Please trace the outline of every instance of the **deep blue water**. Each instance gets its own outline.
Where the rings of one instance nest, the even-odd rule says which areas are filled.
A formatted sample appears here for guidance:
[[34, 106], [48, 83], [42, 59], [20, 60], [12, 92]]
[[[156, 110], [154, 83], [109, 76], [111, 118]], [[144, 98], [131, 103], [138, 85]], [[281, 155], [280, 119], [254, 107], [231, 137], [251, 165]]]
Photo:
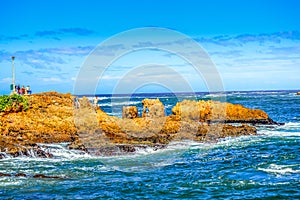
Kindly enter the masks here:
[[[184, 199], [206, 199], [210, 198], [229, 199], [300, 199], [300, 96], [296, 96], [293, 91], [279, 91], [277, 92], [232, 92], [226, 94], [226, 101], [234, 103], [238, 103], [250, 108], [257, 108], [266, 111], [273, 120], [287, 123], [283, 126], [273, 127], [265, 126], [259, 127], [258, 136], [246, 136], [235, 138], [225, 138], [214, 144], [205, 144], [188, 141], [170, 144], [167, 149], [154, 151], [150, 149], [142, 150], [134, 155], [115, 157], [94, 157], [75, 151], [65, 149], [66, 144], [58, 144], [48, 145], [48, 150], [54, 154], [55, 158], [50, 159], [30, 158], [23, 157], [17, 158], [7, 158], [0, 161], [0, 172], [13, 174], [20, 173], [26, 173], [28, 177], [0, 177], [0, 199], [7, 199], [109, 199], [171, 199], [175, 198]], [[101, 108], [112, 115], [121, 116], [122, 105], [137, 105], [141, 113], [141, 100], [150, 96], [146, 95], [127, 97], [112, 97], [101, 96], [99, 104]], [[156, 96], [152, 94], [152, 98], [157, 97], [165, 104], [167, 113], [171, 112], [172, 106], [182, 99], [195, 97], [186, 95], [162, 94]], [[211, 99], [224, 100], [224, 95], [199, 93], [195, 99]], [[36, 179], [31, 176], [40, 173], [51, 176], [60, 176], [62, 179]]]

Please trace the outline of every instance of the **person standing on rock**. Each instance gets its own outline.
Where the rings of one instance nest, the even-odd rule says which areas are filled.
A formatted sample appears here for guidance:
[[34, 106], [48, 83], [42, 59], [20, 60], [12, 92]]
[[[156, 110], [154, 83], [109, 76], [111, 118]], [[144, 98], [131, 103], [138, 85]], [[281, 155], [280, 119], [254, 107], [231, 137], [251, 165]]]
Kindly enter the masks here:
[[26, 94], [26, 90], [24, 84], [21, 89], [21, 94], [24, 95]]
[[98, 104], [98, 100], [99, 102], [97, 95], [95, 98], [94, 96], [93, 103], [94, 108], [97, 108]]
[[29, 85], [28, 84], [26, 88], [27, 94], [32, 94], [32, 92]]
[[20, 95], [21, 93], [21, 88], [19, 84], [16, 89], [18, 94]]
[[76, 109], [79, 109], [80, 107], [80, 103], [78, 98], [76, 96], [74, 100], [74, 105]]

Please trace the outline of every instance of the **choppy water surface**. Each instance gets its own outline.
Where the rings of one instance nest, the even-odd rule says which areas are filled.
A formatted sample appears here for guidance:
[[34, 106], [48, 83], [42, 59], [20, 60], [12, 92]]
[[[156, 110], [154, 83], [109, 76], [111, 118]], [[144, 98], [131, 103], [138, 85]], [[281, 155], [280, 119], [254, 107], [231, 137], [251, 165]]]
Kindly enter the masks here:
[[[155, 151], [148, 149], [144, 149], [134, 155], [118, 157], [92, 157], [77, 151], [66, 150], [66, 144], [53, 144], [46, 147], [56, 156], [52, 159], [28, 158], [7, 158], [0, 161], [0, 172], [12, 174], [25, 173], [28, 177], [0, 177], [0, 198], [7, 199], [67, 199], [96, 199], [100, 198], [123, 199], [152, 198], [167, 199], [176, 198], [187, 199], [194, 198], [198, 199], [209, 198], [232, 199], [258, 198], [291, 199], [300, 198], [300, 97], [289, 91], [282, 91], [278, 92], [234, 92], [227, 94], [227, 101], [234, 103], [239, 103], [248, 107], [263, 109], [276, 121], [285, 122], [285, 126], [275, 127], [259, 127], [258, 136], [246, 136], [235, 138], [226, 138], [215, 144], [205, 144], [186, 141], [179, 143], [171, 143], [167, 149]], [[120, 99], [116, 102], [107, 97], [100, 98], [100, 106], [108, 112], [119, 116], [118, 106], [135, 104], [141, 108], [140, 102], [145, 96]], [[178, 99], [168, 94], [159, 96], [166, 106], [166, 111], [169, 112]], [[32, 178], [36, 174], [42, 174], [61, 177], [59, 179], [45, 178]], [[212, 99], [219, 97], [215, 95], [199, 94], [198, 99]], [[115, 108], [111, 109], [111, 103], [116, 103]]]

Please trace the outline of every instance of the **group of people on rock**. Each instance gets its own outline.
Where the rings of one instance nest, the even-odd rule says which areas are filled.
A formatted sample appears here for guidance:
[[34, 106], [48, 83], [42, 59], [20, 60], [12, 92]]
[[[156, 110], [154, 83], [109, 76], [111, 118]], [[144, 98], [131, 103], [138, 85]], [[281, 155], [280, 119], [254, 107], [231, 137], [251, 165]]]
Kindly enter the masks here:
[[15, 91], [20, 95], [27, 95], [32, 94], [32, 92], [29, 85], [28, 84], [26, 88], [24, 85], [21, 87], [19, 86], [21, 85], [16, 85], [15, 87]]

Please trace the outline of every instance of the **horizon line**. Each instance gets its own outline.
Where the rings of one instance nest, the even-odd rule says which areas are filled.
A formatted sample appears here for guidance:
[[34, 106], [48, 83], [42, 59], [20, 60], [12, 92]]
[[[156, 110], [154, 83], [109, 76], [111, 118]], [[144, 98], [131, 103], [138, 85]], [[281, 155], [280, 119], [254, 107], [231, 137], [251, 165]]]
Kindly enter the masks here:
[[222, 91], [206, 92], [202, 91], [202, 92], [164, 92], [146, 92], [127, 94], [129, 93], [120, 93], [118, 94], [108, 93], [82, 94], [73, 94], [71, 95], [78, 96], [85, 96], [89, 97], [94, 96], [131, 96], [150, 95], [155, 95], [170, 94], [179, 95], [198, 94], [217, 94], [237, 92], [288, 92], [288, 91], [296, 93], [300, 90], [290, 89], [292, 90], [279, 89], [281, 90], [234, 90]]

